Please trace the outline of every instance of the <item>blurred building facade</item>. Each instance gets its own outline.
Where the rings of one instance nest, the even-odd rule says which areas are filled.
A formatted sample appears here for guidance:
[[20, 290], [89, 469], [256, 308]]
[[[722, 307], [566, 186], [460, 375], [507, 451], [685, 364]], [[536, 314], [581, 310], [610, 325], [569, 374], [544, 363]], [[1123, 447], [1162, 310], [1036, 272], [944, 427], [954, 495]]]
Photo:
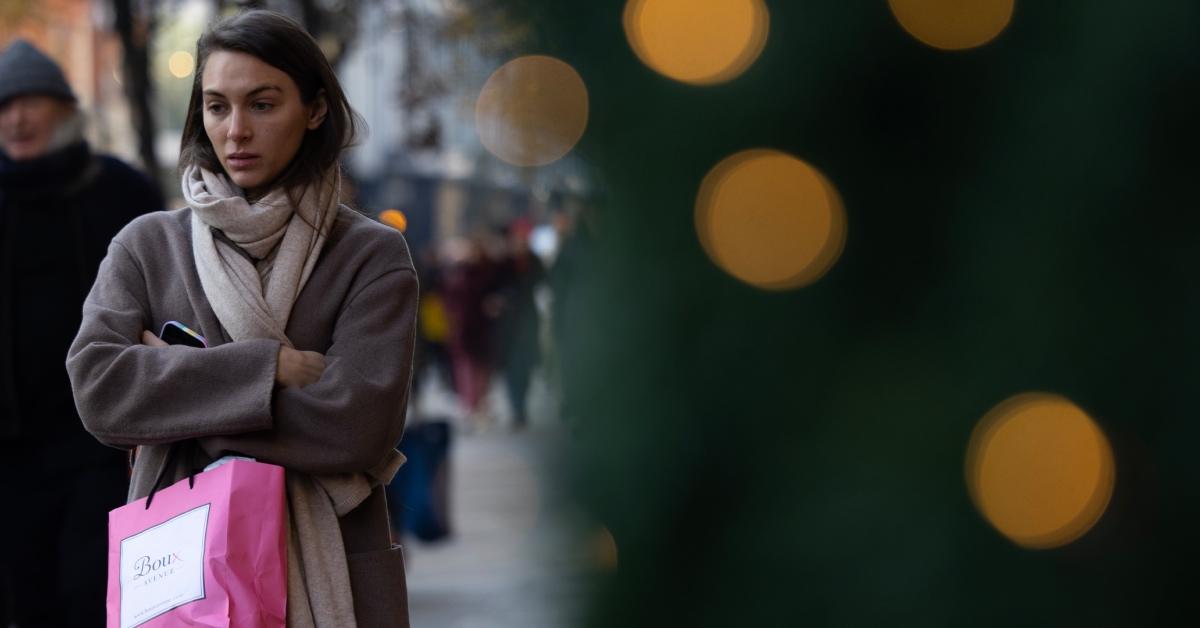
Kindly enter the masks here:
[[358, 203], [367, 213], [375, 214], [390, 207], [402, 210], [408, 218], [407, 235], [415, 250], [481, 231], [496, 231], [520, 215], [542, 223], [557, 208], [572, 206], [587, 192], [586, 179], [579, 162], [570, 157], [542, 168], [520, 168], [506, 164], [485, 151], [475, 132], [475, 104], [480, 89], [490, 74], [523, 47], [520, 36], [488, 23], [466, 3], [437, 0], [410, 0], [406, 2], [366, 3], [359, 6], [359, 36], [347, 51], [338, 70], [351, 102], [367, 121], [369, 132], [346, 163], [357, 183]]
[[[501, 161], [483, 149], [475, 130], [475, 104], [481, 87], [498, 67], [531, 47], [520, 24], [495, 18], [504, 12], [504, 3], [487, 0], [391, 0], [384, 2], [344, 2], [341, 7], [357, 22], [353, 35], [335, 57], [336, 68], [352, 104], [366, 119], [367, 131], [346, 162], [357, 205], [370, 216], [390, 207], [403, 211], [408, 220], [407, 234], [415, 250], [481, 231], [497, 231], [520, 215], [544, 224], [555, 209], [575, 211], [589, 191], [581, 161], [572, 155], [544, 167], [522, 168]], [[107, 0], [1, 0], [0, 5], [0, 47], [17, 38], [28, 39], [60, 63], [89, 118], [88, 137], [96, 149], [138, 164], [137, 134], [122, 83], [122, 45], [114, 29], [113, 3]], [[154, 145], [164, 189], [170, 191], [192, 73], [176, 71], [170, 63], [173, 55], [194, 53], [195, 38], [218, 13], [237, 10], [243, 3], [202, 0], [178, 0], [140, 5], [149, 18], [142, 35], [149, 38], [150, 73], [156, 125]], [[250, 3], [301, 17], [294, 2]]]

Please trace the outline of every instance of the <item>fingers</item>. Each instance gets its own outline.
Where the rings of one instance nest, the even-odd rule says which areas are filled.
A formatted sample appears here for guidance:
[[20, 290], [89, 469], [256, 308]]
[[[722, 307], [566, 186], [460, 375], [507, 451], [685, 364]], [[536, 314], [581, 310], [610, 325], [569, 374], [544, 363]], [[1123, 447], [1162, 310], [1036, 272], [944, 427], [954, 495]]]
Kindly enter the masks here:
[[302, 376], [303, 382], [300, 386], [305, 386], [319, 380], [325, 368], [325, 356], [319, 353], [310, 351], [300, 351]]
[[324, 355], [318, 352], [306, 351], [300, 352], [304, 359], [307, 366], [316, 370], [318, 373], [323, 372], [326, 364]]
[[155, 347], [165, 347], [170, 345], [148, 330], [144, 330], [141, 335], [141, 342], [145, 345]]
[[324, 355], [317, 352], [295, 350], [288, 347], [281, 347], [279, 355], [276, 379], [278, 383], [284, 386], [303, 387], [316, 382], [321, 377], [326, 365]]

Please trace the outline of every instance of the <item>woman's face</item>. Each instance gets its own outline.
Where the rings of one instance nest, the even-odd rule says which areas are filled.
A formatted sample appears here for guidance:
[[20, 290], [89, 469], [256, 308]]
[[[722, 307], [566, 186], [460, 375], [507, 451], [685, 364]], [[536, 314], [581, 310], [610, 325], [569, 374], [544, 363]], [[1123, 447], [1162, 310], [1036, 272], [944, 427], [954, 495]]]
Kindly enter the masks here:
[[287, 167], [295, 156], [307, 131], [318, 128], [326, 114], [325, 94], [319, 94], [311, 104], [303, 104], [297, 85], [287, 73], [248, 54], [221, 50], [209, 54], [202, 76], [202, 98], [204, 129], [221, 164], [234, 183], [245, 190], [248, 197], [259, 198]]

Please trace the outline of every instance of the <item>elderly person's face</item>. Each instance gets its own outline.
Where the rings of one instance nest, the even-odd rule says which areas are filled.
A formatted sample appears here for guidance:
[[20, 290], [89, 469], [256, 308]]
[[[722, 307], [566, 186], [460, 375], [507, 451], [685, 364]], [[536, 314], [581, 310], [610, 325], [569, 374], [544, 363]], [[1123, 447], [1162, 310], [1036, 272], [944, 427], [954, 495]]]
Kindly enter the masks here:
[[28, 94], [16, 96], [0, 104], [0, 149], [11, 159], [15, 161], [34, 159], [45, 154], [49, 148], [55, 131], [60, 123], [72, 114], [73, 105], [55, 97], [38, 94]]

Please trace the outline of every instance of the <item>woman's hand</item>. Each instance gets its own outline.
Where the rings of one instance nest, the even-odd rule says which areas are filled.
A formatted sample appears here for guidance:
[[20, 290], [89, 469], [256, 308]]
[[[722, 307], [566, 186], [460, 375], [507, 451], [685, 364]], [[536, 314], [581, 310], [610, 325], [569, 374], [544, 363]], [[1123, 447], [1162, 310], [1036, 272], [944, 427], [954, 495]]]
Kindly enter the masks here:
[[165, 347], [170, 345], [148, 330], [144, 330], [141, 335], [141, 341], [143, 345], [154, 347]]
[[[317, 352], [296, 350], [285, 346], [281, 346], [278, 358], [275, 380], [280, 386], [303, 387], [318, 381], [325, 368], [325, 358], [323, 354]], [[153, 347], [165, 347], [170, 345], [149, 331], [142, 331], [141, 339], [142, 344]]]
[[325, 356], [317, 352], [296, 350], [286, 346], [280, 346], [275, 382], [286, 387], [303, 387], [318, 381], [325, 368]]

